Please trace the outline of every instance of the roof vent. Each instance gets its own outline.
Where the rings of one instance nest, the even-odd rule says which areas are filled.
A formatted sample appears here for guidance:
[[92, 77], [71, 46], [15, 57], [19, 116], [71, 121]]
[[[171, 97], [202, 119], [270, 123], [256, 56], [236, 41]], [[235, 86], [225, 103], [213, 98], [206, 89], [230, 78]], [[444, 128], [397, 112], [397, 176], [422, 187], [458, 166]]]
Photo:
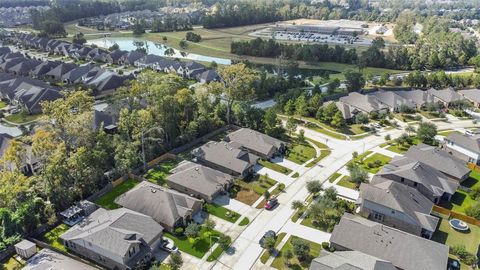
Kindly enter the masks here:
[[195, 167], [195, 171], [199, 171], [199, 168], [197, 167]]
[[156, 193], [156, 190], [152, 188], [151, 191], [152, 193]]

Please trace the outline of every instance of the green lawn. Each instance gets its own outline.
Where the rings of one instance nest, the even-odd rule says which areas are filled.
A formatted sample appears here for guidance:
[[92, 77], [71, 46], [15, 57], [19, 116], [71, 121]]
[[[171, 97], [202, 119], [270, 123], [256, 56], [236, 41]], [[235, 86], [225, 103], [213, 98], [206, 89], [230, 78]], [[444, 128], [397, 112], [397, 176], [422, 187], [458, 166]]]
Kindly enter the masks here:
[[289, 169], [278, 164], [273, 163], [266, 160], [260, 159], [262, 160], [258, 160], [258, 163], [262, 166], [273, 170], [280, 173], [287, 175], [291, 173], [293, 171]]
[[156, 166], [148, 171], [143, 177], [153, 183], [160, 185], [164, 185], [166, 181], [166, 179], [170, 174], [170, 170], [174, 168], [179, 162], [176, 160], [167, 160], [160, 163]]
[[1, 265], [0, 264], [0, 269], [3, 270], [19, 270], [23, 268], [24, 266], [18, 261], [15, 258], [11, 257], [6, 262]]
[[324, 128], [318, 126], [314, 124], [309, 124], [311, 125], [306, 125], [307, 128], [323, 134], [340, 140], [346, 140], [347, 138], [347, 136], [333, 132]]
[[244, 217], [240, 222], [238, 225], [240, 226], [244, 226], [248, 225], [250, 221], [249, 220], [247, 217]]
[[68, 226], [64, 224], [60, 224], [60, 225], [54, 228], [48, 232], [44, 234], [41, 238], [41, 240], [55, 248], [62, 251], [67, 252], [66, 248], [63, 244], [60, 238], [61, 235], [66, 232], [69, 228]]
[[418, 112], [420, 113], [420, 114], [428, 119], [434, 119], [441, 118], [439, 113], [437, 112], [422, 111], [424, 110]]
[[218, 237], [222, 234], [216, 230], [209, 232], [206, 227], [202, 226], [198, 237], [194, 239], [187, 237], [183, 235], [182, 236], [178, 236], [168, 232], [164, 232], [164, 236], [172, 239], [179, 250], [185, 252], [198, 258], [201, 258], [208, 252], [212, 245], [218, 241]]
[[302, 143], [297, 142], [293, 144], [287, 149], [287, 151], [285, 157], [289, 160], [296, 163], [301, 165], [308, 161], [309, 160], [316, 157], [316, 152], [315, 148], [310, 145], [310, 144], [306, 142]]
[[305, 261], [299, 262], [296, 257], [290, 260], [290, 266], [287, 266], [282, 254], [288, 250], [293, 250], [292, 243], [291, 245], [292, 240], [299, 237], [291, 236], [279, 252], [279, 256], [274, 260], [271, 266], [277, 269], [308, 269], [313, 259], [319, 256], [321, 249], [321, 245], [317, 243], [306, 240], [310, 246], [310, 250], [309, 257]]
[[467, 251], [473, 254], [477, 254], [480, 243], [480, 227], [470, 224], [469, 223], [470, 231], [466, 233], [455, 230], [451, 228], [449, 223], [447, 219], [442, 219], [439, 226], [437, 230], [433, 235], [432, 240], [452, 247], [456, 245], [465, 245]]
[[410, 145], [400, 145], [392, 141], [391, 146], [390, 146], [387, 148], [386, 149], [393, 152], [401, 154], [405, 153], [412, 145], [416, 145], [420, 143], [420, 141], [418, 138], [414, 137], [412, 137], [412, 144]]
[[[441, 206], [448, 209], [464, 214], [468, 207], [473, 205], [476, 201], [466, 192], [458, 188], [451, 200], [449, 202], [441, 200]], [[476, 172], [477, 171], [472, 171], [469, 178], [462, 183], [463, 186], [471, 188], [475, 187], [480, 186], [480, 173]]]
[[332, 183], [338, 178], [341, 174], [337, 172], [335, 172], [335, 173], [331, 175], [328, 179], [329, 182]]
[[[270, 254], [268, 250], [264, 250], [260, 258], [260, 260], [264, 265], [267, 262], [270, 257]], [[287, 233], [283, 232], [279, 234], [278, 233], [275, 243], [275, 245], [273, 246], [277, 247], [281, 242], [286, 235], [286, 234]]]
[[232, 223], [234, 223], [239, 219], [240, 215], [240, 214], [237, 213], [221, 206], [211, 203], [205, 203], [203, 207], [204, 211], [217, 217]]
[[447, 136], [453, 133], [456, 133], [461, 134], [461, 133], [455, 130], [441, 130], [443, 131], [438, 131], [438, 135]]
[[4, 101], [1, 101], [0, 99], [0, 109], [4, 108], [9, 104]]
[[331, 151], [327, 149], [323, 149], [325, 150], [321, 150], [321, 154], [313, 160], [304, 166], [307, 167], [312, 167], [314, 166], [324, 158], [331, 154]]
[[325, 144], [312, 139], [308, 139], [306, 140], [312, 143], [318, 147], [318, 148], [323, 149], [329, 149], [329, 147]]
[[98, 199], [94, 202], [104, 208], [109, 209], [114, 209], [119, 208], [119, 207], [114, 201], [117, 197], [135, 187], [139, 182], [135, 180], [131, 179], [127, 179], [122, 183], [115, 187], [110, 191], [103, 196]]
[[18, 113], [16, 114], [12, 114], [5, 117], [5, 121], [6, 120], [13, 123], [18, 124], [26, 123], [30, 122], [35, 121], [42, 115], [40, 114], [31, 115], [27, 114]]
[[[218, 245], [209, 256], [207, 259], [208, 262], [211, 262], [218, 259], [223, 252], [225, 251], [223, 247], [219, 245]], [[229, 246], [231, 243], [231, 239], [228, 243]]]
[[[387, 163], [390, 162], [391, 158], [382, 154], [378, 153], [376, 153], [363, 160], [362, 164], [361, 165], [364, 169], [370, 172], [375, 174], [376, 173]], [[375, 165], [374, 162], [377, 161], [377, 160], [381, 162], [381, 165], [379, 166]], [[369, 164], [372, 164], [370, 167]]]
[[348, 176], [343, 176], [337, 184], [337, 185], [348, 188], [352, 189], [356, 189], [357, 187], [358, 186], [354, 183], [350, 181], [350, 177]]

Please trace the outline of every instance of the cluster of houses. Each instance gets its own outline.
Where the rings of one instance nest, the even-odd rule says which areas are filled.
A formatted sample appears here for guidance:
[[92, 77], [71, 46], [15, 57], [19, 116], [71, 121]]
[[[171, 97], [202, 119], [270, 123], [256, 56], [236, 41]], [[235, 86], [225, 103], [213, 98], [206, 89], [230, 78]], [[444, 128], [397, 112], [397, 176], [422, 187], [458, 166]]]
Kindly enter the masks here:
[[438, 104], [441, 108], [449, 108], [455, 105], [457, 102], [466, 100], [472, 102], [477, 108], [480, 103], [480, 90], [476, 89], [456, 91], [451, 88], [437, 90], [432, 88], [427, 90], [417, 90], [419, 89], [407, 90], [389, 91], [381, 90], [365, 94], [354, 92], [349, 93], [348, 95], [340, 98], [335, 104], [342, 114], [345, 120], [352, 120], [358, 113], [364, 113], [369, 114], [373, 112], [398, 112], [403, 108], [408, 108], [412, 110], [416, 110], [425, 109], [428, 104], [434, 103]]
[[[202, 83], [221, 80], [219, 76], [215, 70], [209, 70], [203, 65], [199, 63], [191, 61], [186, 63], [151, 54], [146, 54], [139, 51], [131, 51], [115, 50], [110, 52], [100, 48], [96, 48], [83, 45], [75, 44], [66, 41], [44, 38], [29, 34], [21, 33], [15, 35], [14, 40], [19, 47], [27, 48], [32, 48], [53, 54], [72, 58], [73, 59], [91, 62], [104, 63], [133, 66], [140, 69], [149, 68], [160, 72], [164, 72], [168, 73], [173, 72], [185, 78], [198, 80]], [[120, 81], [117, 79], [125, 77], [110, 71], [108, 78], [114, 75], [119, 77], [113, 81]], [[99, 91], [110, 90], [108, 89], [103, 89]]]
[[[271, 158], [284, 152], [287, 145], [283, 142], [251, 129], [242, 128], [228, 134], [222, 142], [209, 142], [193, 150], [192, 154], [196, 157], [191, 161], [183, 161], [173, 168], [166, 181], [168, 188], [146, 181], [142, 181], [133, 188], [115, 199], [115, 203], [122, 208], [111, 210], [101, 208], [92, 210], [87, 202], [60, 213], [69, 222], [77, 223], [61, 236], [64, 245], [71, 251], [100, 265], [110, 269], [132, 269], [137, 263], [150, 259], [158, 248], [163, 239], [163, 231], [174, 232], [176, 228], [185, 226], [194, 220], [194, 216], [201, 214], [203, 202], [211, 202], [219, 195], [226, 194], [237, 177], [246, 177], [253, 172], [252, 166], [260, 158]], [[78, 218], [81, 212], [87, 216], [82, 220]]]
[[[361, 183], [359, 193], [357, 215], [345, 214], [334, 228], [330, 241], [331, 246], [336, 249], [335, 253], [322, 252], [321, 256], [312, 262], [311, 270], [328, 269], [357, 269], [447, 269], [449, 247], [430, 240], [440, 221], [437, 216], [432, 215], [433, 206], [443, 200], [449, 201], [461, 183], [469, 177], [470, 171], [467, 166], [467, 162], [472, 162], [461, 152], [470, 149], [471, 145], [479, 142], [479, 138], [466, 135], [455, 134], [448, 137], [447, 142], [440, 148], [422, 144], [413, 146], [402, 156], [395, 157], [376, 174], [369, 183]], [[454, 154], [454, 150], [462, 155]], [[346, 268], [336, 268], [341, 266]]]
[[32, 25], [32, 19], [31, 14], [32, 10], [37, 10], [41, 11], [47, 10], [51, 7], [47, 6], [28, 6], [24, 7], [19, 6], [15, 7], [0, 7], [0, 27], [5, 27], [9, 28], [18, 26], [23, 25]]

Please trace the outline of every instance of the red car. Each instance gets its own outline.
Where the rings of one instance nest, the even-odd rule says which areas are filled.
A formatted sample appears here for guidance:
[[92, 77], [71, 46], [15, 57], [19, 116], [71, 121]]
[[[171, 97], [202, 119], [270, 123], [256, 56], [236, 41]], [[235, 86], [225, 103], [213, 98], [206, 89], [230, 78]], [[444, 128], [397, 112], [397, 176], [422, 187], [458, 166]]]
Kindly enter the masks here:
[[274, 208], [278, 203], [278, 199], [276, 198], [272, 198], [270, 199], [265, 203], [264, 208], [268, 210], [270, 210]]

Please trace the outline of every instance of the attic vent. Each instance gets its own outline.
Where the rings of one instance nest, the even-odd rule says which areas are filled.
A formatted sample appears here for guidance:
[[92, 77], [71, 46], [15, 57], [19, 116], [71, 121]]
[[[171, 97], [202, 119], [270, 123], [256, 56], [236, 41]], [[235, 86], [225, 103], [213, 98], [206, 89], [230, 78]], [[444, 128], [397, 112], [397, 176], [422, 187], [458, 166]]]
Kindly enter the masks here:
[[152, 188], [151, 191], [152, 193], [156, 193], [156, 190]]
[[420, 165], [421, 164], [417, 162], [413, 167], [413, 170], [416, 170]]
[[195, 171], [199, 171], [199, 168], [197, 167], [195, 167]]
[[390, 193], [390, 190], [386, 190], [386, 193]]

